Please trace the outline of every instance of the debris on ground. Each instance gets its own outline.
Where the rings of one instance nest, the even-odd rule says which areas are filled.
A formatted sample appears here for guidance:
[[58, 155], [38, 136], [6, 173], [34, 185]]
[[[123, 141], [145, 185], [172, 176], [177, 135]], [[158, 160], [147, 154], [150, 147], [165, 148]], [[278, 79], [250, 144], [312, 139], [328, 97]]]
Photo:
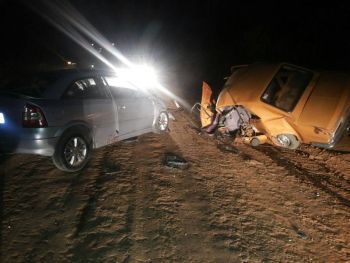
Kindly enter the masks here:
[[119, 164], [111, 163], [106, 163], [104, 166], [103, 170], [104, 174], [109, 175], [115, 174], [119, 172], [121, 169]]
[[170, 119], [174, 121], [176, 121], [176, 119], [173, 114], [169, 112], [168, 114], [169, 118]]
[[242, 152], [235, 147], [231, 145], [225, 144], [219, 144], [218, 143], [217, 148], [220, 150], [224, 152], [228, 152], [236, 154], [240, 154]]
[[299, 237], [305, 240], [308, 240], [309, 238], [305, 233], [304, 231], [300, 230], [297, 226], [292, 224], [292, 227], [293, 229]]
[[164, 164], [169, 167], [179, 169], [186, 169], [189, 167], [189, 163], [183, 158], [175, 154], [171, 153], [166, 153], [165, 156], [164, 160]]
[[177, 109], [181, 108], [180, 104], [175, 100], [174, 99], [174, 103]]
[[251, 160], [252, 158], [252, 157], [245, 153], [241, 151], [232, 145], [228, 144], [218, 144], [217, 147], [220, 151], [225, 152], [227, 152], [239, 155], [243, 160]]

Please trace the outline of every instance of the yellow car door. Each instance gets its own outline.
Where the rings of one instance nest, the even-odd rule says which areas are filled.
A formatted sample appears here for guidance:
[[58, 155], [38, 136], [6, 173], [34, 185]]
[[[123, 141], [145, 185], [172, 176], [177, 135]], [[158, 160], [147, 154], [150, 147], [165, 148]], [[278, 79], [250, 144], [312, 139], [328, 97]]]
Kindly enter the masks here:
[[211, 87], [205, 82], [203, 82], [202, 89], [201, 107], [200, 110], [200, 116], [202, 127], [203, 128], [209, 126], [212, 122], [212, 120], [214, 113], [211, 109], [215, 109], [215, 104], [214, 106], [211, 100], [212, 92], [212, 91]]

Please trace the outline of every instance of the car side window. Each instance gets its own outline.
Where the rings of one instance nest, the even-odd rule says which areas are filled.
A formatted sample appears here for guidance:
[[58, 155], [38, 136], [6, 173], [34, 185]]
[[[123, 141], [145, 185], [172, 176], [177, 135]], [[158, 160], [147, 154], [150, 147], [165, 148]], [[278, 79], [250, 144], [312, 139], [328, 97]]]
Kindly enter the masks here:
[[121, 99], [131, 99], [136, 97], [137, 93], [136, 89], [129, 83], [125, 81], [121, 80], [117, 77], [113, 76], [106, 76], [104, 78], [110, 89], [112, 95], [116, 100]]
[[308, 86], [313, 76], [312, 72], [289, 66], [285, 65], [280, 68], [263, 94], [261, 100], [284, 111], [289, 112], [293, 111], [294, 108], [298, 102], [307, 86]]
[[117, 100], [120, 99], [130, 99], [135, 98], [135, 91], [131, 89], [123, 87], [110, 87], [111, 93], [113, 97]]
[[149, 96], [150, 95], [146, 93], [146, 92], [139, 89], [135, 91], [135, 96], [138, 98], [148, 98]]
[[98, 82], [97, 82], [95, 78], [85, 78], [83, 79], [77, 80], [72, 83], [66, 91], [63, 96], [64, 99], [107, 99], [108, 97], [106, 93], [105, 88]]

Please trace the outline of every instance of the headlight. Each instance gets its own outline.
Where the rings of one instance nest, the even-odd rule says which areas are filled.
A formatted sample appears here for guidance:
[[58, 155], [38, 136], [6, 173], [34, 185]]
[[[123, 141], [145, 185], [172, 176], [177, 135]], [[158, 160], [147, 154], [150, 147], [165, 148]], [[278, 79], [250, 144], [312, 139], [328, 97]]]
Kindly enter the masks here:
[[140, 66], [135, 66], [128, 68], [117, 69], [116, 71], [118, 76], [122, 79], [131, 83], [140, 88], [147, 88], [147, 89], [155, 87], [159, 85], [158, 79], [155, 71], [152, 67], [144, 65]]
[[5, 124], [5, 121], [4, 114], [0, 112], [0, 124]]

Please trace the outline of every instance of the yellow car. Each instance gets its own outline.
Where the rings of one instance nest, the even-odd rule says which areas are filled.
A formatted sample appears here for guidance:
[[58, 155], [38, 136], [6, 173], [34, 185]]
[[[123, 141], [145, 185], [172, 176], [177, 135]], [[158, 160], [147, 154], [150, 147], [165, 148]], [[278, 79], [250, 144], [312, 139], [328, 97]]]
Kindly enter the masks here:
[[282, 62], [281, 64], [255, 64], [232, 67], [232, 74], [227, 80], [216, 102], [211, 97], [211, 88], [204, 82], [203, 89], [200, 115], [203, 129], [212, 133], [213, 128], [227, 134], [238, 135], [255, 146], [261, 143], [269, 142], [278, 146], [295, 150], [302, 143], [311, 144], [318, 147], [344, 151], [350, 150], [349, 102], [350, 94], [350, 74], [338, 72], [315, 71]]

